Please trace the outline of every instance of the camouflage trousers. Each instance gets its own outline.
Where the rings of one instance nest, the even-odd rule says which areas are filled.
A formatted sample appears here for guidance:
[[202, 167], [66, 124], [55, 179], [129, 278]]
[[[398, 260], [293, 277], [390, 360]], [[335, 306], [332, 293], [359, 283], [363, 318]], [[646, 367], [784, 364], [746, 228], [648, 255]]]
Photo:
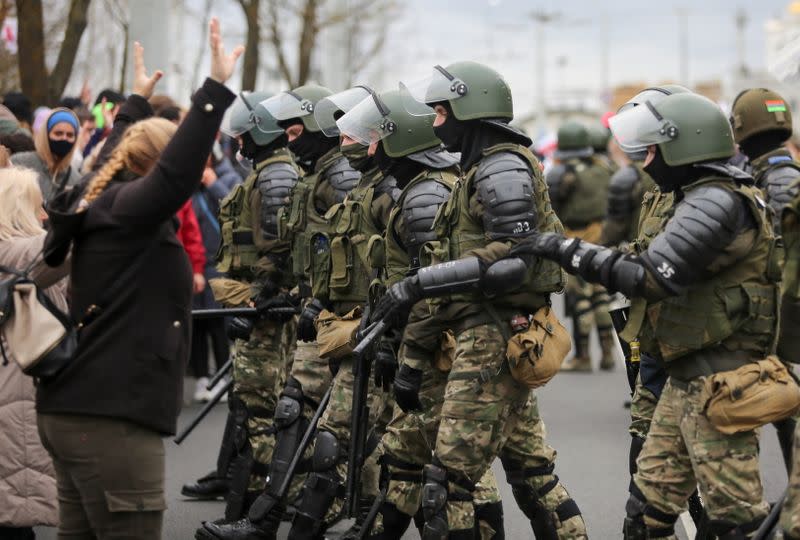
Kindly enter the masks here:
[[233, 355], [233, 366], [234, 394], [243, 401], [248, 410], [247, 433], [255, 464], [248, 485], [248, 491], [260, 491], [265, 487], [266, 472], [271, 461], [275, 440], [272, 430], [275, 409], [280, 392], [284, 385], [294, 352], [296, 327], [293, 321], [282, 324], [271, 321], [257, 321], [248, 340], [235, 340]]
[[795, 427], [793, 460], [791, 472], [787, 489], [787, 495], [783, 505], [780, 520], [780, 524], [783, 530], [794, 538], [800, 538], [800, 420]]
[[[573, 318], [573, 323], [576, 327], [578, 336], [585, 336], [586, 343], [575, 344], [578, 348], [577, 355], [588, 355], [588, 340], [592, 327], [596, 324], [599, 332], [610, 332], [613, 328], [611, 317], [609, 313], [609, 304], [610, 300], [607, 292], [602, 286], [589, 283], [577, 276], [570, 275], [567, 282], [566, 293], [568, 312]], [[587, 350], [580, 350], [585, 346]]]
[[630, 411], [631, 417], [631, 422], [629, 426], [629, 433], [634, 437], [645, 439], [649, 430], [658, 401], [658, 398], [647, 388], [642, 384], [640, 376], [637, 375], [635, 389], [631, 401]]
[[[555, 511], [559, 506], [570, 501], [569, 494], [553, 473], [556, 451], [545, 443], [545, 427], [539, 415], [537, 403], [529, 389], [517, 383], [509, 373], [505, 356], [506, 344], [499, 327], [494, 324], [484, 324], [460, 332], [456, 337], [455, 359], [445, 387], [440, 423], [433, 456], [451, 473], [455, 473], [473, 483], [480, 481], [495, 459], [499, 456], [520, 508], [531, 520], [539, 504], [549, 509], [560, 538], [586, 538], [585, 524], [579, 514], [560, 521]], [[474, 516], [470, 492], [459, 483], [449, 482], [449, 492], [455, 495], [445, 504], [450, 531], [474, 528]]]
[[697, 485], [710, 519], [727, 521], [737, 525], [763, 518], [767, 514], [768, 506], [763, 497], [758, 458], [758, 434], [754, 431], [725, 436], [715, 428], [702, 412], [708, 397], [703, 376], [685, 385], [669, 379], [658, 402], [645, 444], [637, 461], [638, 470], [634, 477], [635, 484], [648, 505], [658, 512], [645, 512], [644, 521], [649, 529], [670, 528], [679, 514], [685, 509], [687, 500]]
[[[419, 395], [423, 410], [419, 412], [404, 413], [398, 406], [394, 407], [393, 415], [381, 440], [381, 452], [387, 475], [385, 501], [395, 506], [399, 511], [408, 516], [414, 516], [421, 507], [423, 479], [422, 474], [423, 466], [430, 463], [436, 439], [447, 380], [447, 374], [435, 368], [429, 363], [423, 371], [422, 385]], [[473, 494], [475, 506], [500, 502], [501, 500], [495, 477], [491, 469], [487, 469], [479, 481]], [[488, 523], [480, 521], [481, 538], [492, 538], [495, 532]], [[379, 512], [372, 526], [371, 534], [377, 535], [383, 532], [382, 516]], [[400, 362], [404, 361], [406, 346], [400, 346]]]

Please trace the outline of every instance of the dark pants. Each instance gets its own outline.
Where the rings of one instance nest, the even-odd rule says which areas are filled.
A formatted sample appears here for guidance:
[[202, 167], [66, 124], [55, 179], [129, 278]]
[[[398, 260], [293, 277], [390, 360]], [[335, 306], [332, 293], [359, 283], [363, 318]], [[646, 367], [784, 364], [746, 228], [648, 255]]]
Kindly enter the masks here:
[[166, 506], [164, 496], [164, 448], [161, 435], [151, 430], [120, 419], [76, 415], [38, 414], [39, 433], [44, 446], [52, 457], [56, 474], [59, 505], [58, 540], [91, 539], [149, 540], [161, 538], [163, 515]]
[[209, 376], [209, 357], [208, 339], [210, 336], [217, 371], [228, 360], [230, 353], [230, 342], [226, 333], [226, 318], [215, 318], [213, 319], [198, 319], [193, 321], [192, 330], [192, 340], [189, 366], [191, 376], [198, 378]]
[[19, 528], [15, 527], [8, 527], [0, 526], [0, 538], [4, 540], [35, 540], [35, 535], [33, 529], [30, 527], [23, 527]]

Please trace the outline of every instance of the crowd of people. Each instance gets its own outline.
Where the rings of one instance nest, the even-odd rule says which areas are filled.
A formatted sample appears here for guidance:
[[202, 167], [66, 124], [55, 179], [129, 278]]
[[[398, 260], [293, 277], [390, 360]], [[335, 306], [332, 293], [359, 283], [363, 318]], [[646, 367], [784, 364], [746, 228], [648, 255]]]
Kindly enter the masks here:
[[[381, 92], [363, 84], [339, 92], [311, 83], [276, 94], [252, 90], [235, 95], [225, 86], [243, 49], [224, 52], [217, 19], [210, 22], [211, 70], [186, 110], [154, 90], [163, 72], [147, 73], [140, 44], [134, 44], [134, 80], [128, 96], [103, 90], [92, 103], [88, 92], [34, 112], [24, 94], [7, 94], [0, 111], [0, 276], [25, 271], [79, 331], [76, 352], [57, 374], [33, 380], [15, 365], [13, 348], [0, 371], [4, 459], [0, 466], [0, 537], [28, 539], [37, 525], [58, 525], [59, 538], [161, 538], [164, 512], [164, 436], [175, 433], [187, 370], [196, 379], [195, 400], [227, 396], [228, 415], [215, 468], [182, 490], [189, 499], [225, 499], [225, 514], [197, 525], [198, 540], [271, 539], [288, 519], [291, 539], [321, 539], [342, 516], [356, 519], [343, 538], [400, 539], [414, 522], [423, 540], [504, 539], [503, 503], [491, 465], [499, 458], [515, 500], [537, 539], [581, 539], [591, 536], [578, 504], [555, 473], [556, 451], [548, 445], [535, 391], [562, 370], [590, 372], [590, 331], [596, 326], [602, 352], [599, 368], [614, 370], [620, 345], [631, 389], [630, 497], [620, 514], [624, 539], [675, 538], [676, 519], [687, 506], [703, 538], [752, 539], [769, 517], [759, 472], [759, 427], [775, 423], [791, 476], [778, 527], [785, 539], [800, 538], [800, 451], [791, 449], [800, 390], [789, 365], [800, 351], [794, 330], [800, 316], [800, 166], [786, 145], [792, 134], [792, 112], [782, 96], [761, 87], [740, 92], [729, 116], [708, 99], [676, 84], [645, 89], [594, 125], [564, 122], [546, 168], [528, 136], [515, 127], [512, 91], [499, 72], [470, 60], [432, 68], [430, 77]], [[574, 330], [570, 337], [552, 307], [551, 296], [564, 291]], [[250, 307], [245, 316], [192, 318], [191, 310]], [[230, 359], [232, 381], [207, 390], [209, 376]]]

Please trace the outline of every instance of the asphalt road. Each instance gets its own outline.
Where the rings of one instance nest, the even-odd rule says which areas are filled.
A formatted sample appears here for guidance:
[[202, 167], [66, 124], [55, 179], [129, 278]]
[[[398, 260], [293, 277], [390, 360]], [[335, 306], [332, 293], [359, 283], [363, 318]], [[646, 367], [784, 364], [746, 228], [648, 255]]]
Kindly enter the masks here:
[[[621, 529], [628, 484], [627, 463], [629, 437], [627, 433], [629, 413], [621, 404], [629, 396], [623, 368], [621, 363], [615, 371], [590, 374], [562, 373], [538, 393], [541, 412], [548, 429], [547, 440], [558, 452], [556, 472], [581, 508], [586, 521], [590, 538], [603, 539], [621, 538]], [[167, 459], [166, 467], [168, 508], [164, 526], [164, 539], [191, 539], [201, 521], [221, 517], [223, 512], [223, 502], [196, 502], [185, 500], [180, 494], [181, 485], [207, 472], [214, 462], [225, 418], [226, 407], [220, 404], [181, 446], [176, 446], [171, 439], [166, 441]], [[786, 477], [773, 428], [769, 426], [763, 430], [761, 464], [767, 499], [774, 502], [786, 486]], [[494, 465], [505, 504], [506, 539], [532, 538], [528, 521], [517, 507], [498, 460]], [[179, 422], [183, 427], [201, 407], [193, 405], [184, 409]], [[41, 530], [38, 539], [55, 539], [53, 530]], [[286, 538], [289, 524], [283, 524], [279, 538]], [[417, 533], [413, 530], [403, 538], [417, 538]]]

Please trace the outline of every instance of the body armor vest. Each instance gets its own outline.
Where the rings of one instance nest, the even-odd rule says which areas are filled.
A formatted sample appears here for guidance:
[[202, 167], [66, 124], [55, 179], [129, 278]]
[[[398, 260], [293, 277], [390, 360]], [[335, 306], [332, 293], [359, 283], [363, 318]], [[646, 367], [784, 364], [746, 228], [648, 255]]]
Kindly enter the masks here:
[[221, 243], [216, 257], [217, 263], [217, 270], [233, 277], [251, 278], [255, 275], [258, 259], [268, 252], [285, 250], [286, 246], [279, 238], [269, 239], [255, 237], [256, 232], [261, 228], [258, 222], [261, 218], [259, 209], [261, 195], [257, 186], [257, 181], [262, 171], [271, 165], [279, 163], [291, 165], [300, 175], [300, 170], [294, 162], [288, 150], [281, 148], [268, 158], [257, 164], [244, 183], [237, 185], [223, 200], [220, 205], [219, 218], [221, 237]]
[[[452, 170], [425, 170], [409, 182], [402, 191], [391, 213], [385, 234], [386, 274], [385, 285], [389, 287], [430, 262], [429, 257], [423, 262], [421, 258], [424, 244], [437, 238], [432, 226], [429, 233], [411, 232], [410, 219], [418, 218], [427, 221], [428, 214], [434, 210], [429, 206], [419, 209], [407, 208], [408, 195], [418, 191], [435, 191], [431, 198], [441, 198], [440, 208], [445, 203], [458, 179], [457, 174]], [[398, 237], [398, 230], [404, 231], [406, 238]], [[419, 210], [425, 211], [426, 215], [419, 215]], [[426, 184], [437, 184], [434, 186], [426, 186]]]
[[[472, 184], [479, 162], [467, 172], [464, 178], [456, 183], [450, 198], [437, 215], [434, 225], [438, 240], [426, 244], [425, 249], [429, 256], [431, 264], [459, 259], [471, 250], [484, 247], [492, 242], [486, 234], [482, 221], [470, 215], [470, 200], [473, 189]], [[493, 305], [536, 309], [547, 303], [546, 294], [564, 289], [565, 275], [557, 263], [540, 258], [536, 263], [530, 266], [525, 280], [517, 290], [491, 299]], [[536, 158], [526, 147], [511, 143], [493, 145], [483, 151], [483, 157], [502, 152], [513, 152], [526, 161], [531, 167], [536, 222], [535, 231], [563, 233], [563, 227], [551, 206], [547, 186], [541, 173], [541, 169]], [[488, 300], [479, 292], [474, 292], [432, 299], [431, 303], [465, 302], [479, 304]]]
[[610, 176], [609, 171], [597, 163], [591, 163], [578, 159], [572, 159], [565, 162], [566, 170], [574, 174], [577, 179], [568, 196], [559, 207], [558, 215], [563, 224], [570, 229], [581, 229], [592, 223], [602, 220], [606, 214]]
[[[659, 356], [668, 363], [684, 358], [691, 363], [693, 354], [716, 346], [731, 352], [744, 352], [752, 358], [762, 358], [772, 352], [776, 330], [778, 303], [779, 255], [771, 223], [760, 200], [760, 190], [754, 186], [736, 185], [729, 178], [707, 177], [683, 188], [685, 193], [701, 185], [711, 184], [734, 191], [745, 199], [757, 225], [757, 236], [753, 248], [744, 258], [705, 281], [692, 286], [683, 295], [668, 297], [656, 302], [649, 302], [640, 298], [632, 302], [629, 322], [621, 336], [629, 341], [638, 335], [643, 350]], [[666, 203], [656, 200], [644, 216], [635, 248], [639, 252], [645, 250], [653, 238], [661, 231], [672, 214], [672, 208], [664, 210]], [[671, 374], [697, 373], [698, 366], [675, 367], [680, 371], [674, 373], [667, 365]]]

